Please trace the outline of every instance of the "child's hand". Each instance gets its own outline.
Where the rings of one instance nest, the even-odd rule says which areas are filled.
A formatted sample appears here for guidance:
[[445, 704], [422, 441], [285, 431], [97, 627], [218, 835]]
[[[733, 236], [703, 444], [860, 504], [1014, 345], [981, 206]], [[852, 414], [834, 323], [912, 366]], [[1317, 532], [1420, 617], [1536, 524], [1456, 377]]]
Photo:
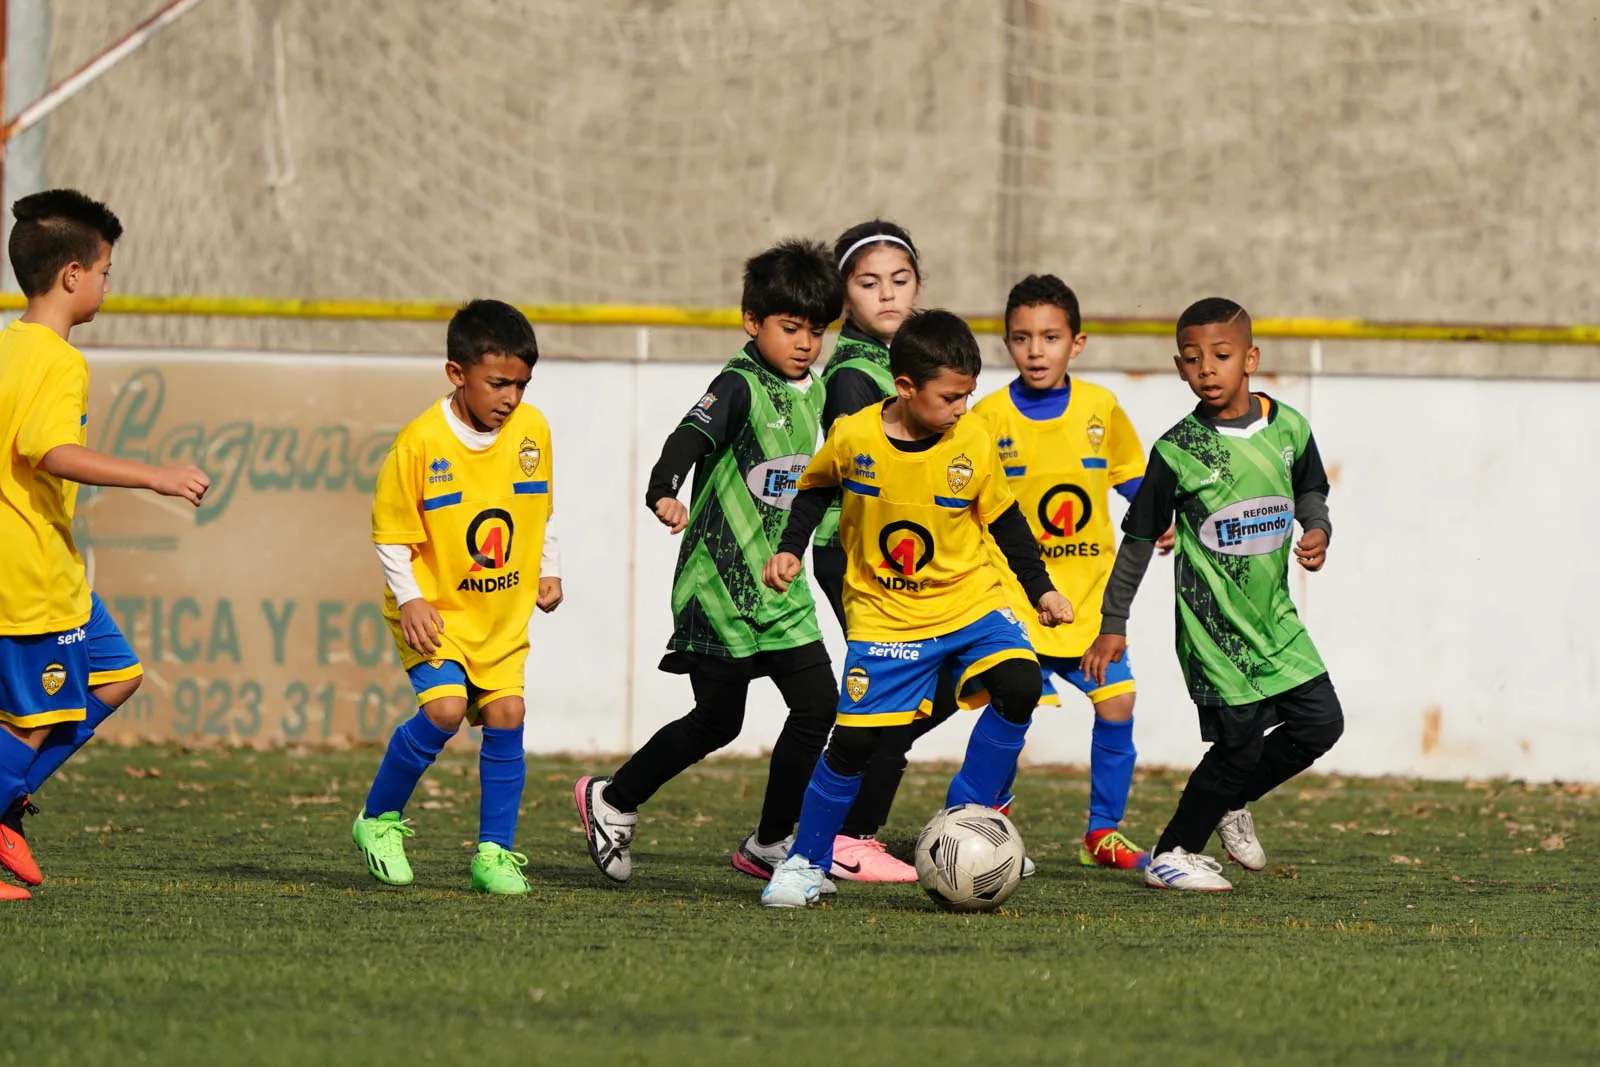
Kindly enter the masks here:
[[1074, 612], [1069, 600], [1058, 592], [1053, 590], [1041, 597], [1038, 606], [1039, 622], [1047, 628], [1071, 623], [1074, 618]]
[[540, 610], [546, 613], [552, 613], [564, 600], [562, 581], [557, 577], [540, 577], [538, 586], [537, 605]]
[[1171, 525], [1155, 542], [1157, 551], [1162, 557], [1171, 553], [1175, 544], [1175, 525]]
[[684, 504], [672, 497], [663, 497], [655, 504], [655, 515], [662, 524], [668, 526], [671, 533], [675, 535], [681, 533], [687, 525], [688, 519], [688, 510]]
[[1313, 529], [1305, 532], [1294, 548], [1294, 553], [1301, 566], [1308, 571], [1316, 572], [1325, 564], [1328, 541], [1327, 533], [1320, 529]]
[[1110, 663], [1121, 662], [1126, 648], [1126, 638], [1122, 635], [1101, 633], [1085, 653], [1080, 662], [1080, 671], [1097, 686], [1104, 686], [1106, 669]]
[[191, 466], [159, 467], [151, 481], [151, 489], [161, 495], [182, 498], [198, 507], [211, 483], [209, 477], [197, 467]]
[[786, 592], [789, 585], [799, 574], [802, 568], [802, 561], [792, 553], [784, 552], [773, 556], [765, 565], [762, 576], [763, 582], [770, 588], [780, 593]]
[[425, 599], [419, 597], [408, 601], [399, 608], [402, 633], [409, 647], [419, 654], [431, 658], [442, 648], [437, 636], [444, 632], [443, 621], [435, 608]]

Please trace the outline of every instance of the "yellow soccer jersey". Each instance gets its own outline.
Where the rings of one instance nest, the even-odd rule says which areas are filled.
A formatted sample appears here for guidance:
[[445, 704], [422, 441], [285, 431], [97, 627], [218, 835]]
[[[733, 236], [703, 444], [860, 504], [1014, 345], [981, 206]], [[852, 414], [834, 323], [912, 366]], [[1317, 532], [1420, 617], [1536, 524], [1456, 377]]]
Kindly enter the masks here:
[[[470, 449], [453, 433], [437, 403], [399, 433], [377, 478], [371, 531], [375, 543], [411, 545], [413, 570], [423, 597], [438, 611], [445, 626], [437, 659], [461, 662], [472, 684], [487, 692], [522, 687], [530, 618], [535, 607], [544, 536], [553, 501], [553, 465], [549, 427], [544, 415], [531, 405], [520, 405], [502, 426], [493, 445], [483, 450]], [[399, 613], [392, 592], [386, 592], [385, 613], [407, 670], [425, 660], [406, 645], [399, 629]]]
[[0, 473], [0, 559], [4, 560], [4, 578], [0, 582], [0, 636], [38, 635], [73, 629], [88, 622], [92, 605], [84, 568], [71, 533], [78, 484], [53, 477], [37, 467], [49, 451], [61, 445], [83, 445], [86, 439], [88, 366], [82, 354], [48, 326], [14, 321], [0, 332], [0, 430], [8, 462]]
[[984, 547], [984, 528], [1014, 504], [992, 442], [982, 425], [965, 417], [927, 452], [903, 452], [890, 442], [883, 428], [880, 405], [838, 419], [801, 479], [798, 488], [841, 487], [840, 539], [848, 559], [843, 593], [847, 638], [852, 641], [910, 641], [946, 635], [1007, 604]]
[[[1110, 487], [1144, 475], [1145, 460], [1137, 434], [1112, 392], [1092, 383], [1073, 378], [1066, 409], [1058, 418], [1035, 419], [1024, 414], [1011, 387], [987, 396], [975, 405], [970, 416], [987, 427], [1007, 480], [1037, 540], [1053, 584], [1074, 606], [1075, 622], [1048, 629], [1030, 624], [1030, 636], [1039, 655], [1067, 658], [1081, 657], [1099, 633], [1101, 599], [1115, 556], [1115, 532], [1107, 502]], [[1020, 618], [1033, 619], [1025, 596], [996, 544], [988, 539], [990, 557], [1001, 576], [1008, 602]]]

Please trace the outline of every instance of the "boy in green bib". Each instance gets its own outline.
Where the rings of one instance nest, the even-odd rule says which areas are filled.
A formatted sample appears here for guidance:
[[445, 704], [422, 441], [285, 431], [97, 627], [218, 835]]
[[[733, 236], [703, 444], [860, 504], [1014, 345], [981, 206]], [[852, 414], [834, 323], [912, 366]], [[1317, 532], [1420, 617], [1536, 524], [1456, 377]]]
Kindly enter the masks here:
[[[771, 677], [790, 711], [773, 749], [760, 823], [731, 857], [735, 869], [765, 879], [786, 858], [807, 785], [833, 724], [838, 695], [830, 660], [821, 638], [808, 582], [797, 582], [780, 594], [762, 585], [761, 570], [778, 545], [800, 478], [817, 446], [825, 391], [809, 368], [821, 353], [824, 331], [842, 315], [843, 282], [828, 250], [811, 241], [785, 241], [746, 262], [742, 298], [743, 324], [750, 341], [726, 364], [668, 439], [650, 476], [644, 504], [671, 533], [683, 536], [670, 596], [675, 627], [660, 669], [689, 677], [696, 704], [688, 714], [665, 725], [610, 777], [583, 776], [573, 793], [593, 861], [608, 878], [623, 883], [631, 876], [631, 847], [639, 807], [679, 773], [736, 739], [742, 727], [750, 681]], [[691, 466], [695, 469], [691, 502], [686, 508], [677, 495]]]
[[[1332, 682], [1290, 598], [1287, 579], [1290, 554], [1309, 572], [1323, 567], [1331, 532], [1327, 506], [1328, 482], [1310, 427], [1301, 413], [1248, 387], [1259, 361], [1248, 313], [1231, 299], [1208, 298], [1191, 305], [1177, 321], [1177, 371], [1200, 401], [1192, 412], [1159, 439], [1150, 454], [1145, 477], [1123, 523], [1124, 538], [1104, 594], [1102, 631], [1083, 659], [1082, 670], [1098, 682], [1123, 653], [1129, 610], [1158, 538], [1176, 518], [1177, 655], [1210, 748], [1193, 773], [1145, 873], [1151, 887], [1211, 891], [1232, 889], [1219, 863], [1203, 853], [1214, 830], [1231, 858], [1249, 870], [1262, 870], [1267, 862], [1246, 806], [1309, 767], [1341, 737], [1344, 719]], [[1296, 521], [1304, 531], [1298, 543], [1292, 539]]]

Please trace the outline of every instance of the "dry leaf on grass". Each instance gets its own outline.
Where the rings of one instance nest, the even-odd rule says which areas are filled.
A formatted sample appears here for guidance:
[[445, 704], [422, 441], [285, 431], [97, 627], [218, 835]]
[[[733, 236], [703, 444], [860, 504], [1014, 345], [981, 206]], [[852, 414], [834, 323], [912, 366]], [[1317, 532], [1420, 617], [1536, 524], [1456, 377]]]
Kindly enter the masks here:
[[1545, 838], [1539, 842], [1539, 847], [1545, 851], [1553, 851], [1564, 850], [1566, 846], [1565, 842], [1564, 835], [1557, 833]]

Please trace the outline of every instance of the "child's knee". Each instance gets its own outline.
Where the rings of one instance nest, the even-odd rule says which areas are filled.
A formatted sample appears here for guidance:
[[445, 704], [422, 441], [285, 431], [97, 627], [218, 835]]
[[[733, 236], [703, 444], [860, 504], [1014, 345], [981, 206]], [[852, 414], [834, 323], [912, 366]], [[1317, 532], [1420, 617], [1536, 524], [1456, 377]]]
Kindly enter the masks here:
[[1337, 712], [1331, 717], [1307, 723], [1295, 724], [1293, 735], [1295, 743], [1315, 759], [1329, 751], [1340, 738], [1344, 730], [1344, 719], [1341, 712]]
[[467, 710], [467, 702], [465, 697], [452, 697], [440, 697], [430, 701], [420, 708], [421, 713], [437, 728], [446, 733], [453, 734], [457, 732], [464, 722]]
[[521, 695], [501, 697], [482, 706], [480, 713], [480, 725], [498, 729], [513, 729], [523, 726], [525, 718], [525, 702]]
[[1037, 663], [1033, 660], [1017, 658], [1003, 661], [983, 672], [982, 678], [996, 712], [1008, 721], [1017, 724], [1026, 723], [1030, 718], [1042, 695], [1042, 677]]
[[838, 726], [833, 730], [824, 757], [830, 769], [839, 775], [852, 776], [861, 774], [879, 746], [884, 728], [869, 726]]
[[138, 691], [143, 681], [143, 674], [90, 688], [91, 694], [109, 707], [115, 709], [120, 707]]

